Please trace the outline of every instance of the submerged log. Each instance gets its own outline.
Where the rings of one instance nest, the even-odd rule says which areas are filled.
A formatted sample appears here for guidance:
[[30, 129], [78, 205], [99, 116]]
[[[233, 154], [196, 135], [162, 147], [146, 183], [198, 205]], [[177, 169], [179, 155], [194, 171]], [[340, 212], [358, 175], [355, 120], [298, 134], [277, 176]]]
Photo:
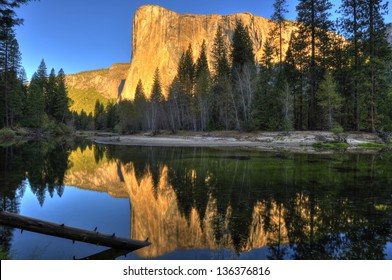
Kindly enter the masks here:
[[132, 251], [151, 245], [152, 244], [146, 241], [141, 241], [115, 236], [115, 234], [104, 234], [94, 231], [85, 230], [54, 223], [36, 219], [12, 213], [4, 211], [0, 211], [0, 224], [29, 231], [69, 239], [74, 242], [77, 241], [103, 246], [120, 249], [125, 249]]

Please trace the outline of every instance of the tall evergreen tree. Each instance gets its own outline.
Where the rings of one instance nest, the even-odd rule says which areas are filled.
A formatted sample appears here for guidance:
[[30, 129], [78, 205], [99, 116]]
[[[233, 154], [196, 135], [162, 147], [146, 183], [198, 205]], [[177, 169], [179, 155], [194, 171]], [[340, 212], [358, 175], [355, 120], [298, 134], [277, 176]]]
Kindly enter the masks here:
[[[365, 0], [343, 0], [341, 4], [340, 10], [342, 17], [340, 21], [344, 36], [351, 43], [346, 46], [346, 52], [351, 62], [350, 69], [347, 79], [344, 82], [348, 88], [348, 91], [346, 95], [347, 103], [345, 111], [347, 111], [346, 117], [349, 118], [353, 117], [353, 120], [348, 128], [360, 131], [361, 99], [363, 95], [360, 91], [361, 85], [366, 79], [364, 76], [361, 80], [361, 68], [363, 64], [363, 57], [361, 57], [361, 50], [362, 48], [365, 23], [364, 12], [365, 5], [364, 7]], [[349, 110], [353, 103], [353, 110]], [[350, 93], [353, 92], [353, 97]]]
[[222, 128], [229, 129], [231, 120], [232, 107], [230, 99], [231, 94], [230, 77], [230, 65], [228, 57], [228, 47], [225, 42], [224, 34], [222, 29], [219, 25], [214, 38], [213, 48], [211, 53], [213, 70], [213, 85], [209, 100], [211, 110], [209, 127], [213, 129]]
[[232, 53], [231, 52], [232, 64], [232, 71], [231, 69], [233, 83], [232, 100], [232, 105], [234, 109], [235, 117], [235, 125], [236, 129], [252, 129], [254, 124], [253, 121], [252, 112], [254, 97], [256, 74], [255, 60], [253, 50], [253, 44], [249, 34], [248, 28], [243, 25], [241, 21], [237, 21], [236, 27], [233, 34]]
[[68, 93], [65, 81], [65, 74], [63, 69], [60, 69], [57, 75], [56, 80], [56, 88], [53, 105], [53, 116], [58, 122], [65, 123], [68, 118], [69, 118], [70, 114], [71, 99], [68, 97]]
[[43, 123], [45, 114], [45, 98], [47, 87], [47, 69], [44, 60], [42, 60], [39, 66], [37, 71], [34, 73], [29, 86], [27, 98], [24, 111], [24, 125], [31, 127], [41, 127]]
[[117, 103], [112, 101], [111, 101], [106, 105], [105, 109], [107, 117], [106, 122], [107, 120], [106, 127], [110, 130], [114, 130], [116, 125], [118, 122], [117, 107]]
[[274, 50], [271, 42], [271, 38], [269, 38], [264, 42], [263, 49], [264, 54], [259, 63], [260, 65], [258, 84], [258, 89], [256, 98], [254, 106], [254, 112], [256, 120], [256, 129], [276, 129], [279, 117], [277, 115], [277, 109], [274, 98], [273, 94], [274, 74], [275, 69], [273, 61], [273, 56]]
[[388, 3], [381, 0], [368, 0], [364, 3], [365, 30], [364, 38], [365, 42], [363, 50], [366, 60], [365, 71], [370, 80], [366, 90], [367, 94], [365, 98], [366, 102], [368, 105], [368, 127], [370, 131], [375, 132], [379, 121], [378, 118], [381, 113], [388, 113], [379, 111], [379, 108], [385, 108], [383, 103], [387, 100], [388, 88], [387, 80], [388, 78], [388, 63], [391, 59], [391, 50], [386, 38], [386, 26], [384, 20], [383, 15], [387, 13]]
[[209, 106], [208, 101], [210, 92], [211, 82], [211, 77], [207, 59], [207, 54], [205, 41], [203, 41], [201, 50], [200, 55], [196, 63], [196, 73], [195, 77], [196, 81], [195, 92], [195, 106], [199, 115], [199, 126], [200, 130], [205, 131], [207, 128], [209, 116]]
[[238, 20], [233, 34], [232, 43], [231, 61], [232, 63], [232, 73], [237, 69], [242, 69], [246, 64], [255, 65], [255, 58], [253, 50], [253, 45], [252, 41], [250, 37], [248, 28], [244, 26], [242, 22]]
[[107, 127], [107, 113], [106, 113], [104, 104], [102, 103], [97, 99], [95, 104], [94, 113], [94, 117], [93, 115], [94, 121], [94, 126], [96, 130], [105, 130]]
[[274, 12], [271, 18], [272, 20], [276, 22], [277, 25], [275, 29], [274, 27], [273, 33], [277, 33], [277, 37], [279, 38], [279, 47], [278, 51], [279, 63], [279, 67], [280, 71], [282, 71], [283, 63], [283, 49], [284, 39], [283, 34], [284, 30], [287, 26], [285, 16], [288, 13], [286, 0], [275, 0], [274, 5], [273, 3], [274, 11]]
[[162, 121], [162, 120], [159, 119], [164, 117], [162, 113], [162, 105], [164, 101], [164, 97], [162, 91], [160, 77], [160, 73], [158, 68], [156, 68], [153, 79], [153, 84], [150, 97], [151, 111], [151, 117], [150, 115], [151, 120], [150, 125], [151, 123], [151, 129], [152, 133], [156, 133], [158, 130]]
[[[192, 47], [193, 46], [189, 45], [187, 50], [182, 56], [179, 62], [177, 73], [175, 80], [176, 84], [176, 91], [175, 95], [171, 94], [171, 97], [176, 97], [177, 110], [179, 111], [179, 121], [180, 125], [179, 129], [196, 129], [197, 124], [196, 119], [196, 112], [193, 100], [194, 96], [195, 76], [195, 65], [193, 59], [193, 52]], [[172, 86], [172, 93], [174, 89]]]
[[292, 33], [289, 44], [288, 50], [286, 54], [285, 69], [285, 74], [289, 82], [289, 88], [290, 88], [293, 101], [293, 113], [294, 121], [293, 119], [294, 129], [301, 130], [306, 129], [308, 124], [307, 120], [308, 109], [307, 111], [308, 97], [306, 91], [308, 87], [306, 81], [307, 83], [306, 73], [308, 73], [308, 65], [306, 55], [307, 50], [306, 48], [307, 42], [301, 35]]
[[307, 58], [309, 65], [309, 87], [308, 110], [308, 129], [312, 130], [317, 128], [317, 113], [316, 94], [319, 83], [323, 76], [326, 65], [327, 52], [329, 48], [329, 36], [328, 32], [331, 30], [332, 24], [329, 18], [330, 16], [329, 10], [333, 7], [329, 0], [322, 1], [312, 0], [300, 0], [296, 8], [298, 14], [297, 17], [298, 25], [300, 36], [309, 42], [309, 54]]
[[317, 98], [320, 106], [322, 110], [319, 114], [319, 118], [324, 118], [324, 124], [322, 128], [329, 130], [333, 129], [336, 125], [336, 115], [340, 110], [342, 103], [342, 99], [337, 91], [336, 87], [336, 83], [333, 78], [330, 72], [326, 71], [324, 78], [320, 83], [318, 90]]
[[45, 94], [44, 99], [45, 97], [45, 111], [48, 116], [52, 117], [53, 115], [55, 103], [55, 98], [57, 90], [57, 87], [56, 74], [55, 70], [52, 68], [48, 78]]
[[221, 26], [218, 26], [214, 39], [213, 47], [211, 53], [212, 60], [212, 64], [214, 72], [215, 80], [217, 80], [219, 76], [220, 77], [228, 77], [230, 74], [230, 67], [228, 57], [228, 49], [225, 42], [225, 39], [222, 28]]
[[149, 115], [147, 103], [147, 100], [142, 82], [139, 78], [139, 80], [135, 91], [134, 104], [135, 110], [136, 126], [136, 130], [147, 130], [149, 126], [148, 124], [149, 120]]
[[12, 94], [16, 91], [19, 86], [20, 82], [18, 80], [18, 74], [20, 66], [21, 55], [19, 51], [19, 47], [18, 43], [16, 39], [14, 30], [8, 27], [0, 26], [0, 31], [1, 35], [4, 39], [0, 41], [0, 88], [1, 92], [0, 97], [0, 114], [2, 121], [2, 125], [7, 127], [12, 126], [13, 120], [13, 110], [11, 102], [12, 98]]

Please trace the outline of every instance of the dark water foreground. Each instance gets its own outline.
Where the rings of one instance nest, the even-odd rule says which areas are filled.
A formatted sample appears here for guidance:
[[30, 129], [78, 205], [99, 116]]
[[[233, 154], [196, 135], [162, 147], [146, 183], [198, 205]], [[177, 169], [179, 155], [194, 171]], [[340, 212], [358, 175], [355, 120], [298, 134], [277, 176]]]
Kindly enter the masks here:
[[[200, 148], [175, 148], [107, 146], [83, 142], [52, 141], [48, 142], [34, 142], [0, 149], [0, 192], [1, 206], [4, 210], [48, 221], [91, 230], [97, 227], [97, 231], [142, 240], [147, 239], [153, 244], [149, 247], [117, 259], [355, 259], [392, 259], [392, 154], [364, 155], [335, 154], [325, 155], [254, 152]], [[1, 257], [15, 259], [81, 259], [98, 253], [108, 248], [27, 232], [0, 226], [2, 248]]]

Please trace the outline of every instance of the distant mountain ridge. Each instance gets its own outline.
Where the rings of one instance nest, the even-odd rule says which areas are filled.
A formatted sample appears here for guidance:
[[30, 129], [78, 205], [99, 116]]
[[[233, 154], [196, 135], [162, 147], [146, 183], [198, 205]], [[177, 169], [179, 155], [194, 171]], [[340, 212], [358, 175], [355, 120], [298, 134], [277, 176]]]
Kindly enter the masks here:
[[79, 112], [83, 109], [87, 113], [93, 112], [96, 100], [100, 100], [104, 104], [111, 100], [117, 100], [121, 92], [127, 76], [130, 65], [123, 63], [121, 64], [114, 64], [108, 69], [103, 69], [87, 71], [69, 75], [66, 76], [66, 82], [69, 94], [69, 97], [74, 101], [70, 110]]

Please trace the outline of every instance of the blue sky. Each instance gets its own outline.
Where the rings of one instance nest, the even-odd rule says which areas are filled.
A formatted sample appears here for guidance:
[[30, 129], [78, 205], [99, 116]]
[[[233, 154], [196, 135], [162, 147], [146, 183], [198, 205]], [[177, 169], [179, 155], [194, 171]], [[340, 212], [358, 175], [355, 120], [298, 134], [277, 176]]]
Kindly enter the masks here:
[[[109, 1], [93, 0], [41, 0], [36, 2], [31, 2], [17, 11], [18, 15], [25, 20], [25, 24], [17, 29], [17, 37], [22, 55], [22, 63], [25, 68], [29, 79], [39, 66], [40, 60], [44, 58], [49, 72], [52, 67], [57, 71], [62, 67], [67, 74], [94, 69], [107, 68], [114, 63], [121, 62], [129, 62], [131, 55], [131, 41], [132, 19], [137, 8], [145, 4], [157, 4], [180, 13], [188, 13], [209, 14], [213, 13], [224, 14], [229, 14], [237, 12], [249, 12], [259, 16], [270, 17], [273, 11], [273, 0], [140, 0], [113, 0]], [[289, 12], [288, 19], [296, 19], [295, 7], [298, 0], [288, 0]], [[335, 6], [332, 12], [337, 9], [341, 0], [332, 0]], [[387, 17], [387, 22], [392, 22], [391, 12]], [[392, 12], [392, 4], [390, 3], [389, 8]]]

